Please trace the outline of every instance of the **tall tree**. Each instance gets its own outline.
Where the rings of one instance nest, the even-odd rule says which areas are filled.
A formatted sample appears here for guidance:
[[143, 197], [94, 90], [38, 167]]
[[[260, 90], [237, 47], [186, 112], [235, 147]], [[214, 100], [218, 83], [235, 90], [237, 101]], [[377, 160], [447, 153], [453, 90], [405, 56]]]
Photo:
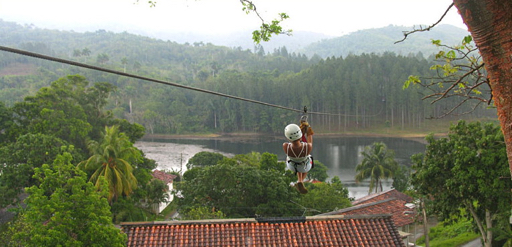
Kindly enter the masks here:
[[[34, 168], [37, 168], [54, 160], [61, 152], [61, 147], [70, 144], [54, 136], [41, 134], [30, 134], [30, 133], [18, 137], [15, 142], [0, 147], [0, 176], [0, 207], [17, 202], [18, 195], [23, 192], [23, 188], [38, 184], [36, 180], [31, 177], [34, 175]], [[79, 154], [74, 150], [70, 151], [74, 158], [81, 158]]]
[[[16, 103], [12, 108], [13, 114], [12, 120], [13, 122], [5, 132], [8, 137], [13, 141], [19, 136], [28, 133], [40, 133], [55, 136], [68, 142], [86, 153], [86, 139], [98, 139], [103, 128], [109, 122], [115, 122], [111, 114], [102, 109], [107, 103], [110, 92], [114, 90], [114, 86], [108, 83], [97, 83], [93, 86], [89, 86], [89, 83], [85, 77], [77, 75], [69, 75], [52, 82], [50, 87], [43, 87], [37, 92], [35, 96], [29, 96], [25, 97], [24, 101]], [[127, 129], [123, 124], [123, 130]]]
[[187, 171], [184, 175], [185, 180], [176, 184], [176, 191], [179, 191], [179, 197], [176, 197], [179, 207], [180, 213], [187, 214], [191, 210], [198, 207], [206, 207], [215, 211], [219, 210], [229, 218], [240, 217], [253, 217], [256, 215], [273, 217], [298, 215], [300, 211], [298, 207], [289, 200], [297, 201], [298, 194], [289, 185], [293, 178], [292, 176], [283, 176], [282, 172], [273, 169], [267, 170], [261, 170], [256, 166], [246, 164], [232, 158], [224, 158], [219, 164], [205, 167], [195, 167]]
[[498, 116], [504, 136], [507, 149], [508, 162], [511, 175], [512, 173], [512, 69], [512, 46], [510, 40], [512, 32], [512, 1], [506, 0], [454, 0], [454, 5], [458, 8], [459, 12], [482, 56], [490, 81], [494, 101], [498, 111]]
[[454, 215], [460, 215], [460, 209], [464, 208], [468, 218], [472, 218], [474, 223], [481, 234], [485, 246], [491, 246], [493, 240], [501, 239], [511, 233], [507, 215], [509, 215], [511, 199], [509, 193], [505, 193], [512, 185], [510, 179], [503, 179], [508, 173], [507, 159], [503, 139], [503, 135], [499, 127], [490, 123], [483, 125], [478, 122], [470, 123], [461, 121], [456, 125], [452, 125], [447, 138], [435, 139], [432, 134], [427, 137], [428, 144], [425, 153], [414, 155], [412, 159], [415, 171], [412, 176], [412, 184], [417, 192], [427, 198], [432, 199], [430, 203], [434, 212], [445, 219], [449, 219]]
[[109, 202], [115, 201], [121, 195], [129, 196], [133, 190], [137, 187], [137, 181], [133, 173], [133, 168], [131, 163], [142, 158], [141, 154], [133, 145], [125, 134], [120, 132], [118, 126], [106, 127], [103, 138], [100, 142], [94, 141], [90, 141], [88, 145], [91, 155], [88, 159], [79, 163], [78, 166], [87, 171], [93, 171], [90, 179], [99, 189], [102, 177], [107, 181], [109, 192], [108, 198]]
[[21, 218], [21, 223], [12, 229], [12, 246], [124, 246], [127, 237], [113, 225], [109, 206], [106, 198], [107, 194], [105, 190], [98, 192], [93, 184], [86, 181], [86, 174], [71, 164], [72, 157], [68, 152], [56, 157], [52, 165], [45, 164], [40, 168], [36, 168], [34, 177], [40, 181], [40, 185], [31, 187], [27, 189], [29, 196], [26, 200], [27, 208]]
[[189, 160], [187, 164], [186, 165], [187, 169], [191, 169], [193, 167], [202, 167], [216, 165], [219, 161], [226, 157], [225, 156], [219, 153], [210, 152], [204, 151], [200, 151], [202, 152], [197, 153], [191, 158]]
[[329, 183], [307, 183], [307, 188], [309, 192], [305, 195], [301, 196], [299, 201], [300, 205], [304, 207], [304, 213], [307, 215], [317, 215], [315, 214], [330, 212], [351, 206], [348, 189], [343, 185], [339, 177], [335, 176]]
[[394, 154], [393, 150], [389, 150], [386, 145], [382, 142], [376, 142], [369, 146], [365, 147], [365, 150], [361, 154], [363, 155], [363, 159], [360, 164], [356, 165], [356, 172], [358, 172], [355, 177], [356, 182], [362, 182], [360, 181], [370, 178], [369, 195], [374, 188], [375, 190], [374, 192], [382, 191], [382, 180], [387, 179], [392, 177], [394, 172], [397, 168], [397, 164], [398, 164], [394, 158]]

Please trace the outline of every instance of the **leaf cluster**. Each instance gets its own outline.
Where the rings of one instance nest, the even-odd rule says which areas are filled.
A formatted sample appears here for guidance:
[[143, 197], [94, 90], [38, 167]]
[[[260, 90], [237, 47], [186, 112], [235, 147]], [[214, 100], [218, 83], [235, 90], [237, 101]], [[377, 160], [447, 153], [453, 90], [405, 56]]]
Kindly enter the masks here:
[[289, 18], [289, 16], [285, 13], [278, 13], [279, 18], [273, 20], [269, 23], [265, 21], [257, 10], [256, 5], [252, 1], [246, 0], [239, 0], [243, 6], [242, 10], [247, 14], [252, 12], [256, 14], [260, 19], [262, 23], [259, 30], [253, 31], [253, 40], [257, 45], [262, 41], [268, 42], [273, 35], [284, 34], [291, 35], [292, 30], [283, 31], [281, 24], [281, 22]]
[[450, 98], [457, 98], [460, 102], [447, 109], [440, 117], [452, 114], [465, 103], [471, 100], [478, 102], [469, 110], [460, 114], [465, 114], [475, 110], [481, 104], [491, 105], [492, 99], [492, 94], [484, 64], [477, 50], [473, 45], [471, 36], [467, 36], [462, 39], [461, 45], [451, 46], [442, 44], [440, 40], [432, 40], [432, 44], [445, 49], [438, 52], [435, 56], [435, 64], [430, 67], [431, 70], [436, 72], [434, 76], [421, 78], [416, 75], [412, 75], [404, 82], [404, 89], [409, 87], [411, 84], [418, 85], [427, 89], [431, 92], [423, 97], [423, 99], [431, 99], [431, 103], [433, 103]]
[[124, 246], [127, 237], [113, 225], [108, 203], [105, 197], [105, 189], [98, 192], [92, 183], [87, 182], [86, 174], [75, 167], [71, 162], [72, 156], [67, 152], [57, 156], [52, 165], [44, 165], [40, 168], [36, 168], [34, 177], [40, 181], [40, 185], [27, 188], [28, 197], [26, 201], [28, 205], [21, 218], [22, 224], [17, 224], [24, 229], [12, 229], [13, 233], [12, 240], [16, 243], [25, 246], [51, 246], [55, 245], [66, 246]]
[[306, 196], [302, 196], [289, 184], [297, 178], [289, 171], [285, 171], [284, 162], [277, 162], [277, 155], [268, 153], [260, 154], [254, 152], [244, 155], [238, 155], [232, 158], [224, 158], [214, 165], [197, 167], [193, 167], [185, 172], [183, 181], [176, 184], [175, 191], [179, 213], [188, 219], [206, 218], [211, 217], [217, 218], [222, 217], [230, 218], [243, 217], [278, 217], [316, 214], [320, 211], [327, 212], [343, 207], [349, 206], [348, 192], [339, 179], [333, 179], [332, 183], [307, 184], [310, 191]]
[[467, 217], [473, 218], [475, 223], [485, 225], [486, 213], [490, 214], [494, 227], [504, 227], [503, 221], [504, 217], [497, 216], [509, 212], [511, 200], [510, 193], [511, 180], [503, 178], [509, 176], [508, 164], [505, 145], [502, 132], [499, 127], [491, 123], [483, 124], [479, 122], [466, 123], [465, 121], [460, 121], [455, 125], [451, 125], [448, 137], [437, 139], [431, 135], [426, 138], [428, 145], [425, 153], [412, 156], [415, 171], [412, 175], [412, 183], [416, 191], [424, 197], [430, 199], [431, 209], [443, 219], [451, 219], [450, 215], [458, 215], [460, 209], [464, 207]]
[[11, 107], [0, 107], [3, 130], [1, 136], [2, 141], [0, 148], [2, 166], [0, 166], [0, 188], [2, 196], [0, 200], [0, 205], [6, 205], [15, 202], [18, 195], [24, 187], [28, 187], [38, 183], [32, 177], [34, 168], [40, 167], [44, 164], [53, 161], [60, 152], [61, 146], [71, 146], [75, 147], [71, 153], [75, 161], [79, 162], [87, 157], [86, 144], [88, 140], [98, 140], [101, 136], [101, 132], [109, 123], [120, 123], [120, 130], [126, 130], [131, 139], [140, 138], [145, 131], [141, 125], [131, 124], [125, 120], [115, 119], [109, 112], [104, 110], [109, 95], [114, 90], [114, 86], [108, 83], [97, 83], [90, 87], [85, 77], [77, 75], [71, 75], [59, 79], [51, 83], [50, 87], [43, 87], [32, 96], [26, 96], [23, 102], [18, 102]]
[[386, 144], [382, 142], [374, 142], [371, 146], [367, 146], [361, 154], [363, 157], [362, 161], [356, 167], [356, 171], [357, 173], [355, 177], [356, 182], [360, 182], [366, 179], [370, 179], [369, 190], [369, 194], [373, 189], [375, 192], [382, 191], [382, 180], [392, 178], [395, 172], [398, 168], [398, 163], [394, 157], [394, 151], [387, 148]]

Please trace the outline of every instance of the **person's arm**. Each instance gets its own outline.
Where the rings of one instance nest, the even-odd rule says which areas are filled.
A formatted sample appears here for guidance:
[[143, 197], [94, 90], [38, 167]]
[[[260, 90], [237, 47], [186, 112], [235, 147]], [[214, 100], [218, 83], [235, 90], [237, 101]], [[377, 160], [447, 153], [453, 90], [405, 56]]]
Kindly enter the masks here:
[[313, 148], [313, 135], [308, 135], [307, 137], [307, 141], [309, 149], [309, 154]]
[[283, 150], [287, 156], [287, 151], [288, 143], [286, 142], [284, 142], [282, 146], [283, 146]]

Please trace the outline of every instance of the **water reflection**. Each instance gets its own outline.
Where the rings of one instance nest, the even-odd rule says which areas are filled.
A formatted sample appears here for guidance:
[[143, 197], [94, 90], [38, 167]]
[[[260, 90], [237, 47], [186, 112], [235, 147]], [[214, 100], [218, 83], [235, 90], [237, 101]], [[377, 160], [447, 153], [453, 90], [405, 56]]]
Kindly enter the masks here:
[[[410, 156], [425, 151], [425, 145], [419, 142], [411, 140], [399, 138], [354, 137], [341, 137], [335, 138], [319, 137], [315, 137], [314, 142], [314, 148], [312, 153], [315, 159], [327, 166], [329, 178], [338, 176], [341, 180], [349, 189], [351, 196], [358, 198], [368, 194], [368, 183], [362, 183], [356, 184], [354, 179], [355, 175], [355, 166], [361, 162], [363, 158], [361, 154], [366, 146], [370, 145], [375, 142], [384, 142], [390, 149], [394, 151], [396, 160], [401, 164], [411, 166]], [[172, 143], [184, 146], [198, 147], [192, 152], [198, 152], [202, 150], [213, 150], [227, 155], [244, 154], [252, 152], [258, 152], [262, 153], [267, 152], [277, 154], [279, 160], [284, 161], [285, 155], [282, 150], [282, 144], [286, 139], [276, 137], [258, 139], [231, 141], [212, 139], [199, 140], [195, 139], [162, 139], [144, 140], [146, 141], [162, 143]], [[391, 186], [391, 181], [383, 182], [384, 189], [389, 189]], [[174, 148], [172, 148], [177, 150], [165, 150], [169, 155], [178, 152], [184, 152]], [[148, 155], [151, 159], [151, 153], [141, 148]], [[195, 153], [187, 154], [188, 156], [192, 157]], [[142, 143], [138, 143], [139, 148]], [[186, 164], [186, 161], [180, 160]]]

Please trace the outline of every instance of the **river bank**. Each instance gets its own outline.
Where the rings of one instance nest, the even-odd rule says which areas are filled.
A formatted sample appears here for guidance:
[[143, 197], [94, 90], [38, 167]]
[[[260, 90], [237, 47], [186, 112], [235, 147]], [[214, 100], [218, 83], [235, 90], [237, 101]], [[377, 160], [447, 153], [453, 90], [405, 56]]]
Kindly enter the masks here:
[[[147, 158], [155, 160], [159, 170], [175, 171], [181, 173], [187, 171], [186, 164], [196, 154], [203, 151], [219, 153], [227, 157], [232, 157], [238, 154], [246, 154], [254, 152], [261, 153], [267, 152], [277, 155], [278, 161], [284, 161], [285, 156], [282, 152], [282, 143], [287, 140], [282, 135], [258, 135], [242, 133], [244, 134], [230, 135], [148, 135], [142, 140], [136, 142], [135, 146], [144, 152]], [[368, 195], [368, 184], [355, 182], [355, 168], [361, 160], [361, 153], [365, 147], [375, 142], [384, 142], [391, 149], [395, 151], [395, 158], [397, 162], [407, 166], [411, 165], [410, 156], [425, 151], [425, 144], [420, 143], [424, 139], [422, 135], [408, 136], [411, 140], [394, 136], [390, 137], [381, 135], [363, 136], [354, 134], [336, 135], [315, 135], [315, 159], [327, 167], [327, 173], [330, 178], [337, 176], [348, 189], [352, 198]], [[391, 181], [382, 185], [389, 189]]]
[[[175, 139], [187, 139], [218, 140], [225, 141], [244, 142], [248, 142], [259, 139], [266, 139], [273, 140], [282, 139], [286, 142], [285, 138], [279, 135], [251, 133], [243, 133], [239, 132], [239, 133], [206, 134], [185, 134], [181, 135], [171, 134], [147, 134], [143, 136], [142, 140], [151, 140], [160, 139], [164, 140]], [[315, 136], [326, 138], [353, 137], [375, 137], [398, 138], [411, 140], [426, 144], [425, 137], [429, 134], [425, 133], [387, 133], [389, 134], [381, 133], [359, 132], [351, 132], [347, 133], [315, 133]], [[437, 133], [434, 135], [439, 137], [446, 136], [446, 133]]]
[[[256, 143], [261, 141], [262, 139], [270, 141], [277, 141], [282, 140], [284, 143], [286, 140], [283, 136], [279, 135], [248, 133], [230, 133], [226, 134], [188, 134], [182, 135], [160, 134], [147, 134], [140, 140], [135, 143], [135, 146], [144, 152], [148, 158], [155, 160], [158, 166], [157, 169], [161, 170], [183, 172], [187, 170], [186, 165], [190, 159], [196, 154], [203, 151], [210, 152], [219, 152], [213, 149], [198, 145], [180, 144], [162, 141], [163, 140], [214, 140], [238, 143]], [[422, 144], [426, 144], [425, 138], [426, 134], [416, 133], [389, 134], [373, 133], [315, 133], [315, 137], [329, 138], [352, 137], [394, 138], [399, 138], [414, 141]], [[227, 157], [231, 157], [235, 154], [227, 153], [221, 153]]]

